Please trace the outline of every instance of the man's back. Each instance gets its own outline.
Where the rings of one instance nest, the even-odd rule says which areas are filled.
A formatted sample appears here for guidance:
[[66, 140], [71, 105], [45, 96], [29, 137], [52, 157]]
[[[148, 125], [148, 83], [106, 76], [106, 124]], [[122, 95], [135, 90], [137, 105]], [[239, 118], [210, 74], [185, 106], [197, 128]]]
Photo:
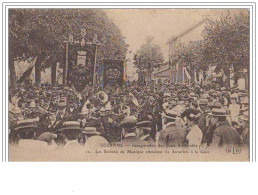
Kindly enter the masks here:
[[222, 123], [224, 124], [219, 124], [216, 128], [213, 134], [212, 145], [213, 146], [217, 146], [234, 145], [240, 145], [242, 142], [240, 135], [238, 134], [236, 130], [227, 125], [228, 124]]
[[168, 146], [174, 144], [180, 144], [184, 143], [185, 138], [186, 134], [186, 133], [185, 129], [177, 127], [176, 125], [168, 125], [164, 130], [160, 132], [159, 143], [163, 145]]

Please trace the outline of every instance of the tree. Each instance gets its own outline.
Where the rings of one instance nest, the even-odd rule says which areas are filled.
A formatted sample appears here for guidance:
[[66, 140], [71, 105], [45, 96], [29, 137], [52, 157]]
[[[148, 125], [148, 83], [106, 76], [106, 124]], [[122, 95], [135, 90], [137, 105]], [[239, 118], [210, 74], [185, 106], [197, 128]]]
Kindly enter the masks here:
[[[186, 45], [182, 44], [170, 55], [171, 63], [174, 67], [174, 68], [178, 66], [178, 64], [179, 64], [185, 67], [190, 74], [191, 75], [191, 79], [192, 83], [194, 80], [194, 76], [195, 72], [199, 73], [199, 71], [204, 69], [207, 67], [203, 66], [202, 60], [202, 41], [193, 41]], [[197, 81], [198, 79], [198, 73], [197, 75]]]
[[234, 70], [234, 77], [235, 83], [239, 78], [244, 76], [243, 69], [249, 69], [249, 12], [242, 12], [238, 14], [233, 16], [229, 14], [221, 17], [221, 19], [212, 24], [207, 25], [205, 28], [206, 33], [203, 34], [203, 40], [198, 41], [194, 41], [186, 45], [181, 44], [171, 55], [171, 61], [174, 65], [178, 63], [183, 65], [190, 70], [190, 74], [193, 76], [194, 72], [197, 72], [197, 77], [199, 71], [203, 71], [205, 78], [205, 73], [211, 66], [215, 67], [215, 73], [224, 72], [227, 77], [225, 81], [227, 87], [230, 88], [230, 72]]
[[221, 17], [220, 21], [216, 21], [214, 25], [210, 25], [205, 28], [207, 32], [204, 36], [204, 42], [203, 57], [207, 66], [216, 66], [215, 72], [224, 71], [227, 77], [226, 83], [227, 87], [230, 87], [230, 71], [234, 70], [234, 79], [237, 80], [243, 75], [241, 73], [243, 69], [249, 69], [249, 12], [248, 11], [238, 14], [233, 16], [233, 17], [229, 14], [225, 16]]
[[[92, 41], [94, 35], [97, 35], [99, 42], [103, 43], [103, 47], [98, 50], [98, 58], [125, 58], [128, 46], [125, 42], [125, 39], [118, 28], [107, 16], [103, 10], [93, 9], [11, 9], [9, 13], [9, 22], [10, 46], [9, 48], [12, 54], [10, 62], [10, 72], [15, 73], [14, 67], [11, 66], [13, 61], [19, 59], [29, 59], [27, 58], [38, 56], [35, 67], [36, 71], [36, 81], [39, 86], [40, 82], [40, 72], [46, 68], [50, 67], [58, 62], [60, 63], [61, 67], [64, 65], [65, 57], [65, 41], [67, 41], [69, 34], [73, 35], [75, 39], [79, 39], [80, 35], [82, 29], [86, 29], [87, 33], [85, 37], [86, 41]], [[11, 86], [14, 87], [15, 80], [14, 76], [11, 80]]]
[[144, 70], [148, 73], [149, 77], [153, 71], [153, 67], [154, 68], [159, 66], [159, 64], [163, 63], [164, 59], [162, 54], [160, 46], [157, 45], [153, 43], [153, 37], [147, 37], [144, 44], [142, 45], [141, 46], [139, 50], [137, 50], [134, 56], [134, 63], [139, 70]]

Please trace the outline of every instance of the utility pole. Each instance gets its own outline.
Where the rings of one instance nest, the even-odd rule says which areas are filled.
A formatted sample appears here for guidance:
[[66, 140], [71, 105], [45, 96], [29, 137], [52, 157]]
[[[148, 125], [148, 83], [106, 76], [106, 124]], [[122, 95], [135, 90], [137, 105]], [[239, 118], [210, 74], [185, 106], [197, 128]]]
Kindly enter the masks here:
[[65, 49], [65, 51], [66, 55], [65, 53], [66, 57], [65, 64], [63, 68], [63, 84], [64, 86], [67, 82], [66, 83], [67, 77], [68, 63], [68, 53], [69, 41], [65, 41], [65, 46], [66, 44]]
[[95, 87], [96, 83], [96, 73], [97, 59], [97, 43], [95, 46], [95, 55], [94, 64], [94, 68], [93, 81], [93, 87]]

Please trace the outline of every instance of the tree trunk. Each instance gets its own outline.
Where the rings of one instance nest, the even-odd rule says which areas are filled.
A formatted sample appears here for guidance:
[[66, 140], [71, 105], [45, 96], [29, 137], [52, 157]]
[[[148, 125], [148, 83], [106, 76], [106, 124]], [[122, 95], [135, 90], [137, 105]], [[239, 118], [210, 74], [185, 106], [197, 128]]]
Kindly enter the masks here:
[[9, 58], [9, 67], [10, 79], [11, 91], [14, 91], [16, 88], [16, 73], [14, 63], [14, 59], [12, 54], [11, 53], [10, 51]]
[[225, 66], [223, 69], [224, 72], [227, 78], [226, 78], [225, 82], [225, 86], [228, 91], [230, 88], [230, 71], [228, 67], [229, 66]]
[[196, 69], [196, 79], [198, 83], [199, 81], [199, 71], [200, 70]]
[[190, 75], [191, 77], [190, 82], [193, 83], [194, 81], [195, 76], [194, 69], [190, 64]]
[[40, 86], [41, 82], [41, 64], [42, 60], [41, 56], [38, 56], [38, 57], [35, 64], [35, 82], [36, 86]]
[[52, 86], [56, 86], [56, 68], [57, 64], [55, 63], [53, 63], [51, 67], [51, 80]]

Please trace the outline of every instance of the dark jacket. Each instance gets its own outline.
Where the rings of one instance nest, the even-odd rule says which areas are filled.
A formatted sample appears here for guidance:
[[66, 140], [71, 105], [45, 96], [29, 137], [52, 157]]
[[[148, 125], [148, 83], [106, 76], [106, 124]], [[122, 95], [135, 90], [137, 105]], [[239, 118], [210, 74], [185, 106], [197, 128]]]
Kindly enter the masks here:
[[241, 145], [242, 144], [242, 140], [240, 136], [235, 129], [231, 128], [231, 127], [224, 123], [219, 123], [214, 131], [212, 141], [212, 146], [216, 146], [219, 147], [224, 146], [228, 146]]
[[149, 144], [154, 145], [156, 144], [154, 140], [155, 139], [151, 139], [153, 138], [149, 135], [145, 135], [147, 136], [143, 136], [142, 135], [141, 140], [147, 141]]
[[187, 133], [185, 129], [177, 127], [175, 124], [170, 124], [172, 125], [168, 125], [165, 129], [160, 132], [159, 143], [160, 144], [166, 146], [182, 144], [184, 143], [185, 139]]
[[131, 147], [133, 145], [146, 145], [150, 144], [146, 141], [140, 139], [135, 136], [137, 135], [130, 135], [127, 137], [125, 137], [125, 139], [119, 142], [116, 143], [119, 144], [123, 144], [123, 147]]
[[205, 135], [206, 135], [208, 128], [206, 125], [206, 121], [207, 113], [205, 112], [201, 114], [199, 120], [198, 126], [202, 131], [203, 135], [204, 135], [202, 139], [202, 143], [207, 143], [207, 139]]

